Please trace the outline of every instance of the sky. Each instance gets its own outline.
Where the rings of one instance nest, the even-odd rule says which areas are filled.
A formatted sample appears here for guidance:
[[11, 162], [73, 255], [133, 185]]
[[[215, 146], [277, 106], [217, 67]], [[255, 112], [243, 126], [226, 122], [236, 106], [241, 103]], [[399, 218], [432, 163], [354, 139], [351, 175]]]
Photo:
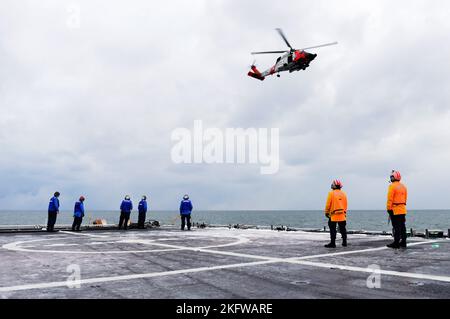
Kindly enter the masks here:
[[[49, 1], [3, 0], [0, 6], [0, 209], [22, 209], [45, 210], [52, 193], [60, 190], [62, 209], [71, 209], [78, 196], [85, 195], [88, 209], [117, 209], [126, 193], [136, 201], [144, 194], [148, 195], [151, 209], [177, 209], [182, 195], [189, 193], [196, 209], [238, 210], [281, 209], [292, 210], [323, 209], [332, 179], [340, 178], [349, 197], [349, 209], [384, 209], [389, 176], [392, 169], [399, 169], [409, 190], [408, 207], [412, 209], [449, 209], [450, 151], [450, 2], [446, 0], [422, 0], [258, 1], [209, 0], [175, 1]], [[259, 164], [175, 164], [171, 157], [173, 131], [179, 128], [193, 129], [196, 119], [211, 128], [279, 128], [279, 171], [272, 175], [261, 175]], [[286, 46], [274, 29], [283, 29], [291, 44], [297, 49], [338, 40], [339, 45], [309, 51], [319, 55], [307, 70], [259, 81], [246, 76], [254, 58], [249, 52], [263, 50], [284, 50]], [[257, 68], [265, 69], [274, 63], [276, 56], [257, 56]]]

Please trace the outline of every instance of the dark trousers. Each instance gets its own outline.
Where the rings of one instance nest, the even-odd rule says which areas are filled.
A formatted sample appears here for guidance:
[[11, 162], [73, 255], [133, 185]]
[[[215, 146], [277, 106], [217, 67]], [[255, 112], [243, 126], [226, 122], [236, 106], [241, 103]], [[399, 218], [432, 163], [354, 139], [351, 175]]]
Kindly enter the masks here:
[[339, 226], [339, 230], [341, 234], [343, 242], [346, 243], [347, 239], [346, 221], [338, 222], [334, 222], [329, 219], [328, 226], [329, 224], [330, 231], [331, 243], [335, 244], [337, 234], [336, 227], [338, 224]]
[[130, 212], [121, 212], [121, 213], [119, 221], [119, 229], [121, 229], [123, 224], [124, 229], [126, 230], [128, 227], [128, 222], [130, 218]]
[[393, 228], [394, 243], [398, 244], [401, 242], [405, 244], [407, 239], [406, 226], [406, 215], [394, 215], [393, 212], [389, 212]]
[[189, 231], [191, 227], [191, 216], [189, 215], [181, 215], [181, 230], [184, 230], [186, 223]]
[[146, 212], [139, 212], [138, 219], [138, 228], [142, 228], [142, 230], [145, 226]]
[[72, 230], [75, 231], [73, 230], [78, 230], [79, 232], [80, 228], [80, 227], [82, 223], [83, 218], [81, 217], [74, 217], [74, 220], [72, 226]]
[[50, 231], [48, 232], [54, 231], [54, 226], [56, 222], [57, 216], [57, 212], [48, 212], [48, 216], [47, 231]]

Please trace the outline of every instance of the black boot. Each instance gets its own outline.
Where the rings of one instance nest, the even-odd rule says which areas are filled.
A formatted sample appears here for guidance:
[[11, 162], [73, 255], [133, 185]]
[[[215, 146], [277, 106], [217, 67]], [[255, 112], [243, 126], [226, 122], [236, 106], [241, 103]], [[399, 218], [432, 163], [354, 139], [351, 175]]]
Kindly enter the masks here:
[[400, 247], [401, 248], [407, 248], [407, 244], [406, 241], [402, 241], [402, 243], [401, 241], [399, 245]]
[[330, 243], [326, 245], [323, 246], [326, 248], [336, 248], [336, 247], [335, 243], [331, 243], [333, 242]]
[[387, 245], [388, 248], [397, 249], [401, 248], [399, 247], [401, 246], [397, 243], [393, 242], [393, 243]]
[[347, 247], [347, 240], [345, 240], [347, 239], [343, 240], [342, 245], [343, 247]]

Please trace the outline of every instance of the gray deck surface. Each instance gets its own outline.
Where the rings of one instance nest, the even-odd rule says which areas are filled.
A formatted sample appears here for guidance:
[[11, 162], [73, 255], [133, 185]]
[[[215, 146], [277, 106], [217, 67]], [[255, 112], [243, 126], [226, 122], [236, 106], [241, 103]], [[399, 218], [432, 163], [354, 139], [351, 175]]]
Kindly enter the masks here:
[[[323, 247], [328, 241], [328, 233], [280, 232], [264, 230], [214, 229], [195, 229], [189, 232], [167, 227], [152, 230], [61, 232], [52, 234], [38, 233], [0, 234], [0, 298], [172, 298], [224, 298], [260, 298], [264, 299], [309, 298], [450, 298], [450, 241], [446, 239], [433, 241], [418, 239], [410, 239], [411, 246], [406, 250], [391, 250], [383, 247], [392, 240], [388, 237], [349, 235], [349, 247], [330, 250]], [[368, 288], [367, 281], [376, 282], [379, 275], [381, 288]]]

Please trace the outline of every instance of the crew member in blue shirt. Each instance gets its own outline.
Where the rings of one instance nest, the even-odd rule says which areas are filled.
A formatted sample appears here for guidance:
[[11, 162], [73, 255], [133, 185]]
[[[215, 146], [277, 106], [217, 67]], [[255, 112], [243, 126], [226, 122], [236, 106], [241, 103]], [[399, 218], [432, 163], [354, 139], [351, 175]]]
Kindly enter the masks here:
[[74, 220], [72, 226], [72, 231], [80, 231], [80, 227], [82, 223], [83, 218], [85, 214], [84, 205], [85, 198], [82, 196], [78, 199], [80, 200], [76, 202], [74, 208], [74, 216], [73, 214]]
[[138, 228], [141, 229], [145, 229], [145, 222], [148, 205], [147, 207], [147, 197], [144, 195], [139, 203], [138, 209], [139, 213], [138, 218]]
[[57, 216], [58, 212], [59, 214], [59, 209], [60, 205], [59, 200], [60, 193], [59, 192], [55, 192], [53, 197], [50, 200], [48, 210], [48, 215], [47, 232], [54, 232], [54, 226], [56, 222]]
[[128, 224], [130, 217], [131, 212], [133, 208], [133, 205], [129, 195], [126, 195], [124, 200], [122, 202], [120, 207], [121, 213], [119, 223], [119, 229], [123, 228], [121, 227], [123, 226], [125, 231], [126, 230], [128, 229]]
[[184, 230], [186, 223], [189, 231], [191, 228], [191, 214], [193, 207], [188, 195], [184, 195], [183, 199], [180, 204], [180, 208], [181, 224], [181, 230]]

